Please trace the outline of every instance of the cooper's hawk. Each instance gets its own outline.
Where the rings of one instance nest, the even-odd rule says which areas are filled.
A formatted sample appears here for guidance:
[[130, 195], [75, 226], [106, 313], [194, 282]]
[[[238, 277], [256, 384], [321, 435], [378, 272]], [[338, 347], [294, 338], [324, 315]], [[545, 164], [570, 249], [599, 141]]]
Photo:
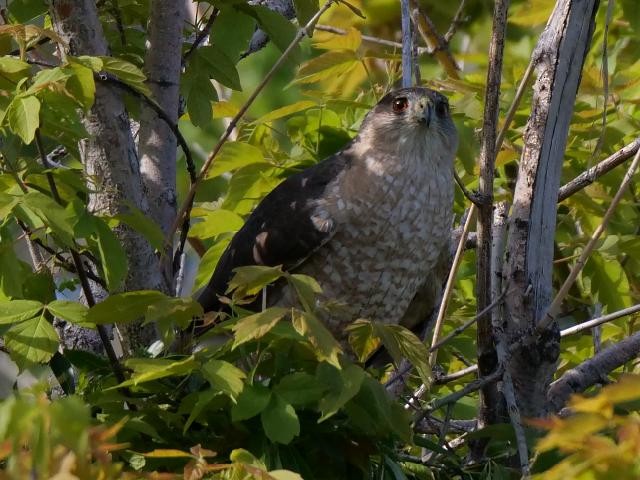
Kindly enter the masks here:
[[[390, 92], [366, 115], [357, 136], [342, 150], [312, 167], [287, 178], [262, 200], [241, 230], [237, 232], [221, 258], [209, 283], [198, 299], [206, 312], [220, 308], [218, 296], [224, 295], [235, 267], [251, 265], [283, 266], [285, 270], [308, 275], [316, 279], [323, 290], [320, 300], [339, 301], [345, 307], [321, 316], [336, 338], [344, 340], [344, 328], [358, 317], [388, 323], [400, 323], [409, 312], [420, 313], [421, 295], [438, 283], [434, 272], [439, 260], [446, 257], [452, 216], [453, 184], [453, 162], [457, 146], [457, 133], [451, 118], [447, 98], [427, 88], [407, 88]], [[269, 295], [270, 304], [290, 304], [295, 302], [295, 296], [284, 283]]]

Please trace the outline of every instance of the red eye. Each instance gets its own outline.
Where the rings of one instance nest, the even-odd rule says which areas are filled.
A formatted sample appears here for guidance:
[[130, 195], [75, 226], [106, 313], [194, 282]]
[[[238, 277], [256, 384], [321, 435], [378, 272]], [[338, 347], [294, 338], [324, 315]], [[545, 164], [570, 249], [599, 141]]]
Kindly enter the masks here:
[[409, 102], [407, 98], [405, 97], [399, 97], [395, 99], [394, 99], [392, 104], [392, 108], [395, 113], [400, 113], [407, 109]]

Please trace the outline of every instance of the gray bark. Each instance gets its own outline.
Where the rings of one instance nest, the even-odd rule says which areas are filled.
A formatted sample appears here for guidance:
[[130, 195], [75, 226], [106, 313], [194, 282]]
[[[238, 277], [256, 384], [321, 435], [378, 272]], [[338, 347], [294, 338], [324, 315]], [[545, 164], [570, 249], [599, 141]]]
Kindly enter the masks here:
[[556, 212], [561, 170], [569, 127], [584, 61], [591, 41], [598, 0], [559, 0], [534, 52], [534, 59], [538, 76], [533, 88], [532, 111], [524, 135], [524, 144], [509, 224], [509, 235], [507, 243], [505, 277], [515, 293], [506, 297], [506, 333], [512, 339], [525, 337], [521, 348], [514, 352], [507, 367], [512, 377], [523, 416], [527, 417], [544, 415], [546, 406], [546, 390], [554, 372], [559, 351], [559, 333], [556, 325], [539, 336], [535, 334], [535, 326], [550, 303], [552, 291], [553, 245], [556, 226]]
[[[172, 123], [177, 123], [179, 106], [179, 91], [181, 67], [182, 34], [185, 17], [185, 9], [183, 4], [174, 0], [153, 0], [151, 4], [147, 52], [145, 58], [145, 71], [153, 98], [169, 117]], [[177, 140], [165, 121], [160, 118], [153, 109], [145, 106], [142, 110], [139, 134], [139, 149], [142, 178], [147, 192], [151, 218], [157, 223], [166, 235], [175, 218], [177, 205], [176, 194], [176, 162]], [[168, 260], [164, 265], [165, 291], [169, 292], [172, 281], [171, 262], [171, 251], [163, 257]]]
[[581, 364], [565, 373], [549, 387], [547, 397], [549, 410], [553, 412], [559, 412], [565, 405], [571, 395], [575, 393], [581, 393], [591, 386], [602, 381], [611, 371], [640, 356], [640, 331], [633, 335], [607, 348]]
[[[133, 204], [146, 213], [147, 207], [134, 142], [131, 134], [129, 118], [120, 92], [112, 86], [96, 83], [95, 103], [84, 117], [83, 122], [89, 136], [80, 146], [85, 172], [90, 185], [89, 210], [100, 215], [114, 215], [127, 210], [127, 203]], [[51, 0], [50, 7], [54, 28], [68, 43], [68, 53], [72, 55], [109, 55], [109, 50], [94, 2], [89, 0]], [[149, 243], [139, 234], [127, 227], [121, 226], [115, 231], [127, 254], [129, 270], [123, 286], [123, 290], [158, 289], [162, 284], [158, 261]], [[151, 327], [142, 328], [136, 324], [125, 326], [122, 333], [126, 341], [125, 352], [145, 346], [155, 339], [155, 329]]]

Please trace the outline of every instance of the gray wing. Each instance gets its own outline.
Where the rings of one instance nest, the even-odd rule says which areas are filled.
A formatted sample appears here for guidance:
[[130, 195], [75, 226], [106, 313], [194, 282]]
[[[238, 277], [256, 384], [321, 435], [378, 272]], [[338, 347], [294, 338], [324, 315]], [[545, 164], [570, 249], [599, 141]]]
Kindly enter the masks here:
[[314, 200], [322, 198], [325, 193], [327, 185], [351, 165], [351, 157], [344, 150], [309, 168], [289, 177], [280, 184], [261, 201], [242, 228], [235, 234], [220, 260], [209, 283], [197, 298], [205, 311], [220, 309], [219, 296], [225, 294], [234, 269], [241, 266], [258, 265], [272, 266], [283, 265], [285, 270], [291, 270], [302, 263], [319, 248], [330, 240], [338, 227], [334, 219], [328, 219], [324, 228], [319, 228], [313, 218], [315, 211]]

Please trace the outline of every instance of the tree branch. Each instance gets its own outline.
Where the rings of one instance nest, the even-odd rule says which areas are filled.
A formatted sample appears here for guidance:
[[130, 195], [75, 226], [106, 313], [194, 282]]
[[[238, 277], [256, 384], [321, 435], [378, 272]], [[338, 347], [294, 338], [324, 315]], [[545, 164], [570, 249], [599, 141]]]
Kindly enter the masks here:
[[547, 394], [547, 400], [551, 411], [558, 412], [563, 408], [571, 395], [575, 393], [581, 393], [591, 386], [601, 381], [602, 377], [640, 355], [640, 331], [607, 348], [576, 367], [566, 372], [557, 380], [550, 385]]
[[459, 68], [448, 48], [448, 44], [438, 32], [430, 18], [419, 8], [419, 4], [417, 0], [410, 0], [411, 9], [415, 13], [413, 20], [426, 45], [431, 49], [435, 57], [445, 70], [448, 76], [454, 79], [459, 79]]
[[612, 170], [634, 156], [637, 152], [640, 146], [640, 138], [639, 138], [619, 150], [589, 169], [582, 173], [559, 189], [558, 196], [558, 202], [561, 202], [574, 194], [580, 190], [595, 182], [595, 180]]
[[634, 313], [640, 312], [640, 304], [605, 315], [601, 316], [568, 328], [561, 331], [561, 337], [569, 336], [600, 325], [607, 322], [615, 320], [622, 317], [630, 315]]
[[[361, 41], [373, 44], [391, 48], [393, 49], [402, 50], [402, 43], [397, 42], [367, 35], [361, 35]], [[319, 24], [315, 26], [316, 30], [332, 33], [339, 35], [346, 35], [348, 31], [340, 28], [327, 25]], [[418, 46], [417, 51], [419, 55], [432, 54], [431, 49]]]
[[[494, 8], [492, 34], [489, 50], [489, 67], [487, 75], [479, 165], [480, 171], [479, 194], [488, 201], [478, 208], [477, 232], [478, 238], [476, 270], [476, 285], [477, 311], [483, 312], [492, 304], [491, 291], [492, 280], [491, 276], [493, 205], [493, 186], [495, 163], [497, 152], [497, 129], [499, 114], [500, 89], [509, 0], [496, 0]], [[481, 376], [487, 376], [495, 367], [494, 341], [490, 316], [485, 314], [478, 321], [477, 340], [479, 372]], [[481, 427], [498, 421], [499, 394], [494, 384], [489, 383], [481, 390], [478, 421]]]

